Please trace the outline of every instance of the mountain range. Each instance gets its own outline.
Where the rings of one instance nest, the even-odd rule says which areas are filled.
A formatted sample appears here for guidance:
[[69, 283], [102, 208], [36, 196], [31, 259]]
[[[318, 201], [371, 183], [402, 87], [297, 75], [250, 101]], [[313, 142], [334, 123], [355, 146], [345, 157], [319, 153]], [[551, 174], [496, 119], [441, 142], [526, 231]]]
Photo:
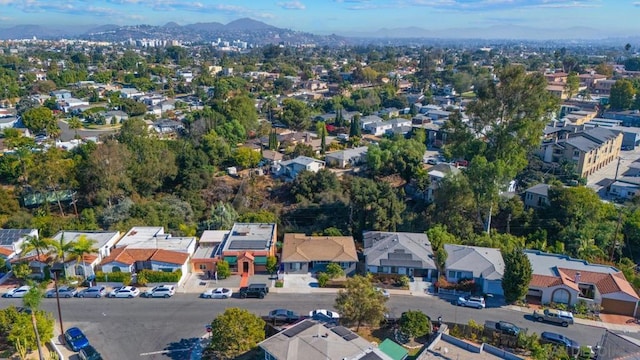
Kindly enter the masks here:
[[[349, 43], [360, 43], [365, 39], [481, 39], [508, 40], [558, 40], [569, 39], [600, 40], [606, 38], [601, 31], [590, 27], [552, 28], [536, 28], [513, 25], [504, 25], [481, 28], [427, 29], [419, 27], [385, 28], [368, 32], [354, 32], [337, 35], [320, 35], [276, 27], [257, 20], [242, 18], [226, 24], [211, 22], [182, 25], [172, 22], [160, 26], [148, 25], [129, 25], [125, 26], [109, 24], [91, 27], [85, 26], [73, 26], [55, 27], [36, 25], [21, 25], [0, 29], [0, 39], [23, 39], [27, 38], [52, 39], [67, 38], [103, 41], [125, 41], [131, 39], [167, 39], [200, 42], [214, 41], [219, 38], [246, 41], [253, 44], [262, 45], [268, 43], [314, 43], [318, 45], [337, 45]], [[624, 38], [626, 34], [620, 34], [620, 38]]]

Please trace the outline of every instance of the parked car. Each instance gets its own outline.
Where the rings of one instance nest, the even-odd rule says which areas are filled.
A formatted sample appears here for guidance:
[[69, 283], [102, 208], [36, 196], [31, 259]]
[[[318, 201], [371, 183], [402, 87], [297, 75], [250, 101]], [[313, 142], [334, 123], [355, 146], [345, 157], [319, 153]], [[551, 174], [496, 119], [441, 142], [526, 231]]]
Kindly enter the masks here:
[[580, 344], [576, 341], [566, 337], [561, 334], [550, 332], [542, 332], [540, 336], [540, 342], [544, 344], [560, 345], [566, 348], [569, 355], [574, 356], [580, 354]]
[[313, 310], [309, 313], [309, 317], [316, 318], [316, 317], [334, 319], [338, 319], [341, 317], [340, 316], [337, 312], [324, 309], [315, 309], [317, 310]]
[[140, 294], [140, 290], [135, 287], [129, 286], [125, 286], [123, 287], [117, 288], [113, 290], [109, 293], [109, 297], [114, 298], [132, 298], [136, 297]]
[[506, 334], [514, 336], [518, 336], [519, 332], [520, 332], [520, 328], [515, 325], [515, 324], [503, 321], [500, 321], [495, 323], [495, 329], [504, 334]]
[[483, 297], [475, 297], [471, 296], [473, 297], [459, 297], [456, 302], [458, 306], [471, 307], [478, 309], [482, 309], [486, 307], [485, 300]]
[[[74, 297], [77, 293], [78, 292], [76, 288], [75, 287], [67, 286], [62, 286], [58, 288], [58, 295], [59, 297], [68, 298]], [[48, 298], [52, 298], [56, 297], [56, 292], [55, 288], [47, 291], [45, 295]]]
[[270, 312], [268, 318], [273, 321], [279, 321], [286, 322], [288, 323], [297, 321], [300, 319], [300, 315], [290, 310], [284, 309], [275, 309]]
[[224, 299], [231, 298], [232, 296], [232, 290], [227, 288], [218, 288], [214, 289], [209, 289], [202, 293], [201, 297], [209, 299]]
[[574, 318], [571, 312], [552, 309], [546, 309], [543, 311], [535, 310], [533, 314], [533, 318], [537, 321], [543, 322], [544, 321], [559, 324], [565, 327], [569, 325], [574, 323]]
[[75, 327], [70, 327], [72, 328], [67, 329], [64, 335], [66, 342], [71, 349], [72, 350], [77, 352], [89, 345], [89, 341], [84, 334], [79, 328]]
[[103, 359], [100, 353], [98, 353], [94, 347], [90, 345], [87, 345], [87, 346], [81, 349], [79, 353], [79, 355], [80, 359], [85, 360], [101, 360]]
[[376, 290], [380, 292], [384, 297], [389, 298], [390, 296], [390, 294], [388, 290], [387, 289], [379, 288], [381, 287], [376, 287]]
[[247, 286], [240, 288], [239, 293], [240, 298], [244, 298], [251, 297], [258, 298], [262, 299], [268, 294], [269, 290], [268, 286], [265, 284], [251, 284]]
[[11, 289], [8, 292], [4, 294], [4, 297], [13, 298], [21, 298], [25, 296], [25, 295], [31, 288], [30, 286], [24, 285], [26, 286], [22, 286]]
[[75, 295], [78, 297], [83, 298], [87, 297], [98, 298], [102, 297], [106, 295], [106, 288], [103, 286], [95, 286], [82, 290]]
[[175, 293], [175, 286], [171, 285], [160, 285], [148, 290], [141, 294], [142, 297], [149, 297], [147, 298], [155, 297], [159, 297], [168, 298], [174, 295]]

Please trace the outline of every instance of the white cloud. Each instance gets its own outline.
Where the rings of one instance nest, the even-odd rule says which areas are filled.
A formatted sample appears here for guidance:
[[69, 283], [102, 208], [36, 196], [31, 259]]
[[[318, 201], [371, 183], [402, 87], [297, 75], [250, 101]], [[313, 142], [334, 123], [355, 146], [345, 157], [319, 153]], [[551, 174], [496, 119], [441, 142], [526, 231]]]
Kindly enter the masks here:
[[284, 9], [295, 10], [303, 10], [307, 7], [304, 4], [299, 1], [290, 1], [286, 2], [281, 2], [277, 3], [277, 5]]

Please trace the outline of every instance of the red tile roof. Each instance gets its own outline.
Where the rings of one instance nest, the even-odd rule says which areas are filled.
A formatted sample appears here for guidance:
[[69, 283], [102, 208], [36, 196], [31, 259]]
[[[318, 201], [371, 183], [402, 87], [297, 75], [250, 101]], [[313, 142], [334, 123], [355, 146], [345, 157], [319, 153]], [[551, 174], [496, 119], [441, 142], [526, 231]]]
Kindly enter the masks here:
[[161, 249], [129, 249], [125, 247], [121, 248], [117, 248], [112, 251], [110, 255], [101, 262], [102, 265], [107, 264], [112, 262], [116, 262], [128, 265], [132, 265], [137, 261], [155, 261], [181, 265], [185, 263], [188, 258], [188, 254], [180, 252]]
[[0, 255], [9, 256], [15, 252], [11, 249], [4, 247], [0, 247]]
[[530, 285], [536, 287], [551, 287], [556, 286], [562, 284], [562, 282], [560, 278], [559, 277], [533, 274], [532, 277], [532, 281], [531, 279]]
[[573, 283], [577, 273], [580, 272], [580, 282], [591, 283], [595, 285], [601, 294], [607, 294], [619, 292], [622, 292], [639, 300], [640, 298], [621, 272], [613, 273], [602, 273], [586, 271], [579, 271], [568, 269], [557, 269], [562, 272], [563, 272], [572, 279]]

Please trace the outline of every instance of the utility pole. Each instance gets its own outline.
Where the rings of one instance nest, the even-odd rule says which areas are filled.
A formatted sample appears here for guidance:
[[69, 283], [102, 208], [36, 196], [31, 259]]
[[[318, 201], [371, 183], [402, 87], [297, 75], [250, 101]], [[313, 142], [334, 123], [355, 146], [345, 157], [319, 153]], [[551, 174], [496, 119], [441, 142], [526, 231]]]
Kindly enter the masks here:
[[617, 237], [619, 229], [621, 224], [622, 218], [622, 213], [619, 209], [619, 215], [618, 220], [615, 231], [613, 236], [613, 240], [610, 252], [610, 261], [613, 261], [615, 249], [617, 245]]
[[614, 181], [618, 180], [617, 179], [618, 174], [621, 161], [622, 158], [619, 155], [617, 164], [616, 169], [616, 170], [614, 178]]
[[510, 234], [510, 224], [512, 217], [513, 216], [509, 213], [508, 215], [507, 222], [506, 230], [507, 234]]

